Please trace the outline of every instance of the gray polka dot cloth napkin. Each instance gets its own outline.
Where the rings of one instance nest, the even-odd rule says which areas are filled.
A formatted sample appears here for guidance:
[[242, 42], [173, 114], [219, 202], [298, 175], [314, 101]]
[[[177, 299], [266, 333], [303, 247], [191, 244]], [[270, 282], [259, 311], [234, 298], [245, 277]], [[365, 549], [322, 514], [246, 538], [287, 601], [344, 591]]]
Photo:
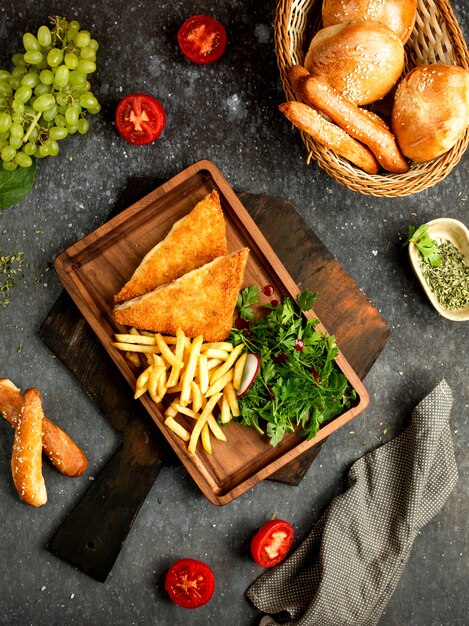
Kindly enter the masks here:
[[271, 615], [281, 614], [287, 617], [279, 622], [267, 615], [261, 621], [261, 626], [273, 626], [279, 623], [295, 626], [371, 626], [377, 623], [400, 578], [417, 533], [442, 507], [458, 479], [449, 424], [452, 401], [451, 389], [444, 379], [413, 411], [410, 424], [401, 435], [355, 462], [348, 473], [348, 489], [335, 498], [320, 520], [316, 522], [310, 535], [291, 557], [259, 578], [247, 591], [247, 596], [257, 608]]

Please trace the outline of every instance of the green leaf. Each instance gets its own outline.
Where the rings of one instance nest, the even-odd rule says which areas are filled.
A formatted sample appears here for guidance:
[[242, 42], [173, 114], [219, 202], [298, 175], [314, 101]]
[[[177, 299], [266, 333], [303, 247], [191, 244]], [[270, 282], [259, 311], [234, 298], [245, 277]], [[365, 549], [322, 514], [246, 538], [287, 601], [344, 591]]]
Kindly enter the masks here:
[[18, 167], [15, 171], [7, 171], [0, 165], [0, 209], [4, 209], [19, 203], [30, 191], [35, 181], [36, 173], [36, 162], [33, 158], [33, 163], [31, 167], [27, 168]]
[[425, 262], [429, 263], [433, 267], [438, 267], [441, 263], [441, 259], [438, 250], [438, 246], [428, 233], [428, 228], [427, 224], [424, 224], [419, 227], [409, 226], [406, 240], [403, 245], [406, 245], [411, 242], [415, 245], [421, 254]]
[[317, 297], [316, 293], [312, 293], [306, 289], [298, 295], [297, 300], [299, 306], [301, 311], [307, 311], [311, 309]]
[[246, 320], [252, 320], [254, 317], [254, 313], [252, 307], [254, 304], [258, 303], [260, 299], [258, 287], [256, 285], [252, 285], [246, 287], [242, 289], [238, 296], [237, 303], [237, 307], [239, 310], [239, 317]]

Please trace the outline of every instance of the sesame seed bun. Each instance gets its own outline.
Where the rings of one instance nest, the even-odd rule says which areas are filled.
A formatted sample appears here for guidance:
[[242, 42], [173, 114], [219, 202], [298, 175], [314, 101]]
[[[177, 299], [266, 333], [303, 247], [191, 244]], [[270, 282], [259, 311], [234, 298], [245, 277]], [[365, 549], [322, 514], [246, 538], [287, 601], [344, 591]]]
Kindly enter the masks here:
[[396, 91], [392, 114], [392, 128], [403, 154], [415, 162], [425, 162], [433, 159], [450, 150], [469, 125], [469, 72], [461, 67], [442, 64], [434, 64], [415, 68], [403, 79]]
[[402, 42], [406, 43], [410, 36], [415, 23], [417, 0], [324, 0], [322, 8], [322, 19], [325, 27], [341, 23], [356, 21], [368, 21], [382, 23], [399, 36]]
[[362, 21], [330, 26], [319, 31], [312, 40], [305, 59], [304, 65], [309, 72], [323, 75], [334, 88], [357, 105], [368, 104], [384, 97], [392, 88], [401, 74], [404, 66], [404, 49], [400, 38], [387, 27], [381, 24]]

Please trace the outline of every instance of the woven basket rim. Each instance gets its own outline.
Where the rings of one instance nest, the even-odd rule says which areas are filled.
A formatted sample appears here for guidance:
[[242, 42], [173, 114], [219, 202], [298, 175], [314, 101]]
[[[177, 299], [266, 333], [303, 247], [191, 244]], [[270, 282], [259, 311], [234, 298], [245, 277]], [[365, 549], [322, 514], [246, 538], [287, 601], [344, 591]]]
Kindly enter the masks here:
[[[374, 175], [365, 172], [320, 144], [301, 130], [301, 137], [308, 151], [307, 163], [316, 160], [319, 166], [338, 182], [355, 191], [369, 195], [391, 197], [406, 196], [422, 191], [444, 179], [459, 162], [469, 143], [469, 127], [450, 150], [435, 160], [424, 163], [411, 163], [410, 171], [404, 174], [380, 173]], [[467, 45], [455, 14], [448, 0], [417, 0], [418, 14], [415, 28], [409, 41], [406, 45], [408, 56], [422, 59], [421, 48], [428, 55], [446, 55], [451, 58], [440, 62], [451, 62], [469, 70], [469, 55]], [[298, 61], [293, 56], [304, 55], [305, 32], [314, 10], [318, 11], [319, 0], [279, 0], [277, 4], [274, 28], [274, 41], [280, 77], [287, 100], [298, 100], [290, 84], [287, 73], [289, 68]], [[423, 63], [412, 63], [409, 68]], [[295, 40], [301, 41], [295, 47]]]

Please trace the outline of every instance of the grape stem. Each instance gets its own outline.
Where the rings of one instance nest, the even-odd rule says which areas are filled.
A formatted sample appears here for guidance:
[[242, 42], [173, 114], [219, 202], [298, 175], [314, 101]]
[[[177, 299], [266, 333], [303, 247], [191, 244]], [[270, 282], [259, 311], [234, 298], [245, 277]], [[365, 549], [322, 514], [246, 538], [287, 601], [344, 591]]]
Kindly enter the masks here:
[[42, 112], [38, 112], [34, 117], [23, 139], [23, 143], [27, 142], [31, 134], [31, 133], [37, 124], [38, 121], [42, 114]]

